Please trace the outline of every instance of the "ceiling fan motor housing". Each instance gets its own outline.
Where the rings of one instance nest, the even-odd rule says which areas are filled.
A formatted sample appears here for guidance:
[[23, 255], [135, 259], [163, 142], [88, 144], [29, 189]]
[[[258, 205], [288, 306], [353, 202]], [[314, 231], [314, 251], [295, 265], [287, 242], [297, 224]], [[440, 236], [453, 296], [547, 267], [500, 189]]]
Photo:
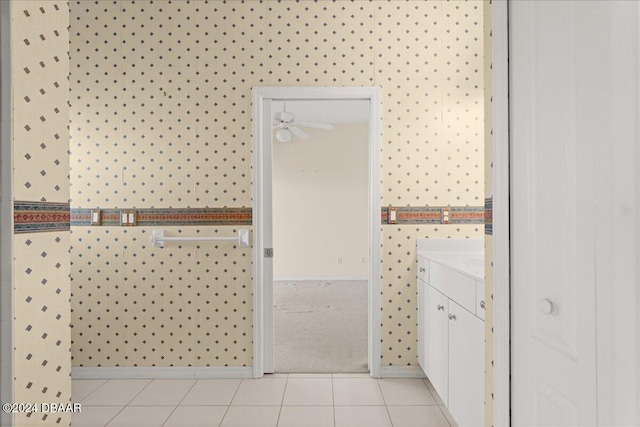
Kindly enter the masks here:
[[277, 112], [275, 115], [275, 119], [277, 122], [286, 123], [292, 122], [294, 120], [294, 116], [292, 113], [284, 112]]

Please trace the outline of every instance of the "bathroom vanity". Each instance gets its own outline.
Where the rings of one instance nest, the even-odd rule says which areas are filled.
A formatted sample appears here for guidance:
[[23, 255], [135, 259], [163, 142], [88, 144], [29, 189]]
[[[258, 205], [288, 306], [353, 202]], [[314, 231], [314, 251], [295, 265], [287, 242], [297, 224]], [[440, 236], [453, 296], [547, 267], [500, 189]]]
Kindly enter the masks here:
[[485, 334], [484, 315], [485, 311], [484, 292], [484, 255], [482, 239], [417, 239], [418, 267], [418, 356], [420, 365], [460, 427], [484, 425], [484, 371], [485, 351], [484, 344]]

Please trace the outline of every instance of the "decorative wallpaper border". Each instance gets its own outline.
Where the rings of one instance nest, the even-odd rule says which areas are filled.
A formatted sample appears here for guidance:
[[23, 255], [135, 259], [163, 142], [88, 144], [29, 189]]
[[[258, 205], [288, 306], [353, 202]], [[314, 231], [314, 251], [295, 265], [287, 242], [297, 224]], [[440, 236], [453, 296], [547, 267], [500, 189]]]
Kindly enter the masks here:
[[44, 202], [26, 201], [14, 201], [13, 206], [14, 234], [39, 232], [66, 231], [70, 231], [70, 207], [69, 203]]
[[[136, 226], [143, 226], [230, 225], [252, 225], [252, 208], [242, 208], [161, 208], [123, 209], [108, 208], [100, 210], [101, 215], [100, 226], [121, 226], [120, 215], [122, 211], [136, 211]], [[482, 224], [487, 220], [486, 203], [484, 207], [459, 206], [433, 207], [409, 207], [405, 206], [391, 207], [383, 207], [381, 211], [381, 224], [388, 224], [388, 214], [389, 208], [396, 209], [396, 224]], [[92, 209], [84, 208], [72, 208], [70, 216], [71, 226], [91, 226], [91, 215]], [[445, 210], [449, 210], [448, 222], [443, 214]]]
[[[390, 207], [396, 210], [396, 224], [482, 224], [485, 219], [484, 207], [462, 206], [419, 207], [397, 206], [382, 207], [381, 218], [382, 224], [389, 224], [388, 219], [388, 211]], [[448, 223], [443, 212], [447, 210], [449, 210]]]
[[493, 205], [493, 201], [492, 197], [485, 199], [484, 213], [485, 235], [492, 235], [492, 221]]
[[[252, 225], [252, 208], [162, 208], [120, 209], [109, 208], [100, 210], [101, 216], [100, 226], [120, 226], [120, 215], [122, 211], [136, 211], [136, 226], [172, 226], [197, 225], [201, 226], [212, 225]], [[91, 226], [91, 209], [81, 208], [72, 208], [71, 213], [71, 226]]]

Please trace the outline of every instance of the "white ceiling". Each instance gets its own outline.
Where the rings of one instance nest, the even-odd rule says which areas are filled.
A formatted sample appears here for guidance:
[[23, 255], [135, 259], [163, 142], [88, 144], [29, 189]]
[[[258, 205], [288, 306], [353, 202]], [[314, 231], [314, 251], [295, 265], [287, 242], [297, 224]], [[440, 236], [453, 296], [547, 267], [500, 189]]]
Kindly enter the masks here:
[[272, 101], [272, 112], [278, 112], [283, 111], [284, 104], [286, 103], [286, 111], [294, 114], [297, 121], [319, 122], [332, 124], [337, 123], [368, 123], [370, 113], [368, 100], [292, 100], [282, 101]]

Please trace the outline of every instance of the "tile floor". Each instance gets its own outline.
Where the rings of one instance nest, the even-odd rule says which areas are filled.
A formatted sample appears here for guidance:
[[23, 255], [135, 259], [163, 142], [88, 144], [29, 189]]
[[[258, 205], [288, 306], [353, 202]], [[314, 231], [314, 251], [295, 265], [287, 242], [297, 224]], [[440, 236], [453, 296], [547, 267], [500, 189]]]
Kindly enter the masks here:
[[152, 427], [197, 427], [201, 426], [294, 427], [316, 426], [347, 427], [418, 427], [455, 426], [455, 423], [428, 381], [420, 379], [372, 379], [366, 374], [274, 374], [261, 379], [200, 379], [116, 380], [73, 380], [73, 401], [82, 403], [82, 413], [72, 415], [72, 427]]

